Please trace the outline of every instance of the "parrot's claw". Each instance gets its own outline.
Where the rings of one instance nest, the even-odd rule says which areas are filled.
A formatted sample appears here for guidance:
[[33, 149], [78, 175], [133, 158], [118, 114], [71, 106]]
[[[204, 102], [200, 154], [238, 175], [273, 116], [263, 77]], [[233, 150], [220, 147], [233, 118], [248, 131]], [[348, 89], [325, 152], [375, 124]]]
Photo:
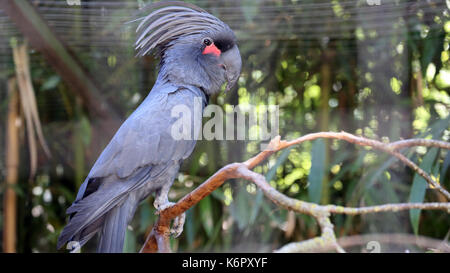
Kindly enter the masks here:
[[172, 228], [170, 231], [171, 235], [175, 237], [173, 238], [177, 238], [180, 236], [183, 231], [186, 215], [185, 213], [180, 214], [182, 215], [177, 216], [174, 220], [172, 227]]
[[[183, 229], [186, 217], [185, 213], [183, 213], [175, 218], [173, 222], [172, 228], [170, 230], [170, 234], [176, 238], [180, 236], [183, 231]], [[157, 210], [154, 214], [159, 215], [161, 211], [162, 211], [176, 204], [172, 202], [168, 202], [160, 203], [156, 201], [155, 200], [154, 205]]]

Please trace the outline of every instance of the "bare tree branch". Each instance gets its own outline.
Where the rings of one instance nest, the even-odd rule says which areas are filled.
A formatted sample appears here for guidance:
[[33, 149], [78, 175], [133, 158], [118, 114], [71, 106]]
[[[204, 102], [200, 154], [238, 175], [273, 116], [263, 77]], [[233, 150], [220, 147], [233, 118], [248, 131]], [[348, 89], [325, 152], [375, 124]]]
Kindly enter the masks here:
[[362, 146], [368, 146], [385, 152], [394, 156], [411, 168], [420, 175], [430, 184], [431, 188], [438, 191], [450, 201], [450, 194], [430, 177], [425, 171], [396, 150], [400, 148], [421, 145], [429, 147], [450, 148], [445, 142], [414, 139], [398, 141], [393, 143], [386, 143], [357, 136], [344, 132], [320, 132], [306, 135], [291, 141], [281, 141], [279, 136], [273, 139], [269, 144], [266, 149], [243, 163], [233, 163], [223, 167], [198, 187], [178, 201], [175, 205], [160, 212], [159, 217], [140, 252], [170, 252], [169, 241], [170, 229], [169, 225], [171, 220], [185, 212], [223, 184], [227, 179], [241, 178], [255, 183], [269, 199], [278, 205], [293, 211], [312, 216], [317, 220], [321, 229], [321, 236], [301, 242], [289, 244], [279, 249], [280, 252], [303, 251], [311, 250], [324, 245], [329, 245], [338, 252], [345, 252], [336, 239], [330, 217], [330, 213], [352, 215], [385, 212], [393, 212], [412, 209], [443, 210], [450, 214], [450, 202], [438, 203], [411, 203], [389, 204], [367, 207], [354, 208], [331, 205], [320, 205], [291, 198], [279, 192], [268, 184], [264, 176], [250, 170], [260, 164], [271, 155], [276, 152], [294, 145], [320, 138], [338, 139]]

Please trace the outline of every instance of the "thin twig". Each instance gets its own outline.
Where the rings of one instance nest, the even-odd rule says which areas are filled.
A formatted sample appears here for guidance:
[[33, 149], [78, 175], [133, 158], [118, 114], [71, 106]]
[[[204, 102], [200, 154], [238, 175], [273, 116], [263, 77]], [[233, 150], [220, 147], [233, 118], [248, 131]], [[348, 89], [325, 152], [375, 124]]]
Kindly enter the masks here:
[[431, 147], [436, 147], [444, 149], [450, 150], [450, 143], [448, 142], [438, 140], [426, 139], [406, 139], [408, 140], [403, 140], [394, 142], [387, 145], [390, 149], [396, 150], [407, 147], [414, 147], [418, 146]]

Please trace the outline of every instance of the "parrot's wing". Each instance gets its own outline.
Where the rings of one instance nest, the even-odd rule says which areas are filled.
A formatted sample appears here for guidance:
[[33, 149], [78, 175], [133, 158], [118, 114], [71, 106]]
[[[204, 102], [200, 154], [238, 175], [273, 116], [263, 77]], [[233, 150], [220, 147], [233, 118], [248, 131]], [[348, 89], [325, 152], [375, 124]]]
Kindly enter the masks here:
[[[89, 180], [114, 175], [122, 179], [130, 176], [138, 169], [145, 166], [163, 165], [175, 161], [179, 162], [189, 156], [194, 148], [199, 131], [194, 133], [194, 129], [200, 130], [202, 126], [194, 126], [194, 111], [201, 112], [206, 103], [206, 97], [199, 89], [191, 87], [180, 87], [169, 84], [155, 86], [149, 95], [133, 114], [125, 121], [95, 163], [86, 180], [81, 187], [77, 196], [77, 200], [81, 199], [87, 190]], [[172, 136], [172, 127], [180, 117], [172, 115], [172, 109], [181, 105], [185, 109], [189, 109], [191, 117], [190, 121], [191, 133], [192, 138], [187, 140], [175, 140]], [[92, 187], [99, 187], [94, 183]], [[201, 113], [200, 120], [201, 125]]]
[[172, 125], [180, 118], [172, 116], [172, 108], [181, 105], [183, 109], [190, 109], [192, 136], [198, 136], [194, 132], [193, 119], [195, 110], [201, 112], [206, 102], [206, 98], [201, 90], [194, 88], [167, 86], [155, 86], [150, 94], [138, 108], [123, 124], [97, 160], [86, 179], [80, 188], [75, 202], [65, 212], [70, 215], [71, 220], [61, 233], [58, 242], [58, 249], [69, 240], [77, 240], [82, 245], [98, 231], [106, 213], [124, 202], [124, 196], [143, 185], [151, 182], [168, 168], [177, 164], [191, 154], [196, 142], [194, 137], [187, 140], [177, 140], [172, 137]]

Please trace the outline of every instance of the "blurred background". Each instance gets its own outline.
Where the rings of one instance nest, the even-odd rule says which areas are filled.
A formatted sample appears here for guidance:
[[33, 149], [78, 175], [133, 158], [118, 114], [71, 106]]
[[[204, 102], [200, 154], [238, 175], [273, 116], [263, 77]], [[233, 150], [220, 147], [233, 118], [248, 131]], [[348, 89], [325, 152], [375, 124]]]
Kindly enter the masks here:
[[[237, 89], [211, 98], [210, 102], [225, 107], [240, 104], [264, 105], [275, 104], [280, 106], [279, 134], [287, 140], [312, 132], [341, 130], [383, 141], [419, 137], [450, 141], [450, 65], [449, 58], [450, 24], [450, 1], [356, 0], [311, 1], [307, 0], [196, 0], [191, 2], [205, 9], [227, 23], [236, 33], [243, 60], [243, 70]], [[135, 58], [134, 44], [136, 24], [125, 22], [149, 12], [141, 9], [150, 1], [33, 0], [29, 1], [3, 1], [0, 5], [0, 200], [0, 226], [3, 251], [30, 252], [56, 252], [56, 240], [66, 221], [65, 212], [96, 159], [121, 123], [144, 99], [153, 85], [157, 71], [158, 60], [151, 56]], [[445, 201], [411, 170], [388, 155], [342, 142], [319, 140], [280, 152], [256, 169], [278, 190], [291, 197], [314, 202], [355, 207], [397, 202]], [[321, 233], [313, 218], [288, 212], [274, 205], [253, 184], [242, 181], [229, 181], [187, 212], [187, 220], [181, 238], [171, 240], [173, 251], [184, 252], [269, 252], [289, 242], [305, 240]], [[442, 240], [449, 237], [450, 217], [443, 211], [407, 211], [354, 217], [339, 215], [331, 217], [338, 237], [357, 234], [398, 233], [416, 234]], [[199, 141], [191, 157], [185, 162], [168, 198], [178, 200], [227, 163], [243, 161], [260, 151], [260, 141]], [[422, 148], [404, 149], [404, 154], [427, 171], [446, 188], [450, 188], [450, 157], [447, 151]], [[126, 235], [125, 252], [138, 252], [156, 218], [151, 196], [138, 209]], [[382, 244], [382, 251], [427, 251], [411, 245], [401, 246]], [[355, 252], [366, 252], [366, 245], [348, 249]], [[95, 250], [94, 239], [82, 251]]]

